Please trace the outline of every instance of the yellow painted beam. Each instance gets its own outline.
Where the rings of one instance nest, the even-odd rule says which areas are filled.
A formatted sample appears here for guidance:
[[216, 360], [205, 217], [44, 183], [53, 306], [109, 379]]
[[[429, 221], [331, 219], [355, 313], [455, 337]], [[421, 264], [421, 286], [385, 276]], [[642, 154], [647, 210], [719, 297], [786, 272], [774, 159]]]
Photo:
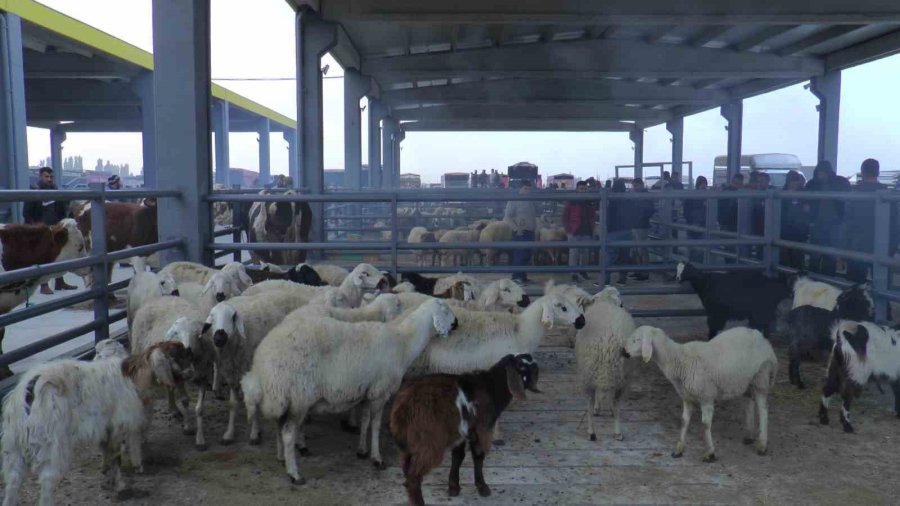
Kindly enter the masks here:
[[[0, 0], [0, 10], [15, 14], [28, 22], [78, 42], [110, 56], [136, 65], [151, 71], [153, 70], [153, 54], [73, 18], [32, 0]], [[213, 96], [253, 113], [267, 118], [290, 128], [296, 128], [296, 121], [265, 106], [214, 83], [212, 83], [211, 91]]]

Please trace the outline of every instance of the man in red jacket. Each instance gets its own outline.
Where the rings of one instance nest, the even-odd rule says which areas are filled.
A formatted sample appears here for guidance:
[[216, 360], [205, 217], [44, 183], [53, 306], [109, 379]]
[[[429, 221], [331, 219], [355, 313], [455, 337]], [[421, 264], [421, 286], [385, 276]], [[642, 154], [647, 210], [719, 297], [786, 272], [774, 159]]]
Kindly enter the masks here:
[[[592, 239], [594, 224], [597, 220], [597, 212], [596, 201], [569, 201], [565, 203], [563, 213], [563, 224], [568, 236], [568, 241], [586, 241]], [[587, 265], [589, 256], [589, 249], [571, 247], [569, 251], [569, 266]], [[576, 186], [576, 192], [585, 193], [588, 188], [586, 181], [579, 181]], [[590, 279], [586, 272], [572, 273], [572, 281], [579, 282], [579, 274], [585, 279]]]

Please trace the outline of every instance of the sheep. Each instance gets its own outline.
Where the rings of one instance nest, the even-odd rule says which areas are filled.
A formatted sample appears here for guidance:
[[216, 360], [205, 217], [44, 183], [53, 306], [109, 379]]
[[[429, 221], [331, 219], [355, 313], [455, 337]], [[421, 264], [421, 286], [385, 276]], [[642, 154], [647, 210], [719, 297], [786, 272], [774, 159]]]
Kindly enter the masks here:
[[452, 307], [461, 307], [469, 310], [482, 311], [509, 311], [518, 308], [526, 308], [530, 303], [530, 299], [521, 286], [509, 279], [505, 278], [490, 283], [483, 289], [476, 300], [462, 300], [450, 299], [449, 302]]
[[676, 282], [689, 282], [700, 299], [707, 314], [708, 336], [711, 339], [723, 329], [728, 320], [748, 320], [748, 327], [761, 331], [768, 338], [775, 319], [776, 309], [781, 301], [791, 295], [782, 281], [768, 278], [757, 272], [738, 272], [720, 273], [702, 272], [689, 263], [679, 262], [676, 271]]
[[178, 284], [185, 283], [196, 283], [202, 285], [206, 285], [214, 274], [221, 271], [232, 279], [239, 294], [254, 283], [247, 273], [245, 266], [239, 262], [231, 262], [223, 266], [221, 270], [214, 269], [194, 262], [178, 261], [180, 262], [173, 262], [165, 266], [160, 272], [170, 273], [175, 279]]
[[37, 473], [40, 486], [40, 505], [53, 505], [54, 488], [70, 466], [75, 445], [99, 445], [103, 453], [103, 471], [107, 478], [105, 485], [120, 493], [127, 489], [120, 471], [120, 450], [124, 442], [129, 441], [131, 463], [139, 472], [141, 459], [139, 442], [140, 432], [145, 422], [145, 401], [155, 382], [172, 387], [192, 376], [190, 356], [180, 343], [160, 343], [142, 352], [121, 360], [113, 358], [88, 362], [69, 360], [52, 361], [34, 367], [24, 374], [16, 386], [3, 402], [2, 467], [5, 486], [4, 506], [16, 505], [19, 491], [29, 468]]
[[411, 283], [407, 281], [404, 281], [397, 284], [392, 290], [393, 293], [412, 293], [416, 291], [415, 286]]
[[217, 304], [241, 293], [240, 289], [234, 282], [232, 277], [223, 272], [216, 272], [212, 274], [204, 285], [192, 282], [186, 282], [180, 283], [178, 287], [180, 296], [196, 304], [202, 314], [207, 314]]
[[384, 275], [370, 264], [363, 263], [358, 265], [341, 283], [338, 287], [329, 286], [315, 287], [285, 281], [273, 280], [264, 282], [247, 290], [245, 294], [249, 296], [273, 290], [288, 290], [298, 294], [306, 294], [310, 300], [318, 296], [323, 297], [327, 304], [336, 307], [355, 308], [361, 305], [363, 298], [363, 289], [383, 289], [388, 283]]
[[[182, 297], [162, 296], [148, 302], [138, 311], [129, 336], [129, 341], [132, 352], [140, 352], [157, 343], [167, 341], [179, 342], [191, 352], [195, 373], [194, 381], [203, 389], [214, 382], [214, 367], [215, 353], [208, 340], [201, 340], [200, 336], [206, 315], [192, 302]], [[183, 383], [177, 390], [179, 397], [176, 403], [175, 390], [168, 390], [167, 394], [170, 411], [182, 417], [182, 432], [186, 435], [195, 435], [196, 430], [190, 426], [190, 415], [185, 404], [189, 399]], [[197, 415], [197, 426], [202, 425], [202, 419]]]
[[[424, 227], [418, 226], [412, 228], [408, 235], [407, 242], [416, 244], [425, 243], [432, 243], [437, 242], [435, 235]], [[419, 267], [424, 267], [428, 255], [431, 255], [431, 265], [434, 266], [436, 264], [437, 250], [426, 250], [415, 250], [414, 253]]]
[[791, 310], [786, 319], [791, 340], [789, 347], [789, 382], [801, 390], [805, 387], [800, 376], [800, 359], [813, 352], [830, 349], [833, 345], [830, 332], [832, 325], [839, 320], [865, 321], [874, 318], [874, 304], [865, 286], [856, 285], [840, 293], [833, 308], [829, 310], [811, 305], [802, 305]]
[[831, 334], [834, 343], [828, 366], [828, 371], [819, 409], [819, 418], [822, 425], [829, 425], [828, 409], [830, 398], [837, 393], [841, 394], [842, 402], [840, 419], [845, 433], [853, 433], [854, 429], [850, 421], [850, 406], [853, 399], [861, 395], [866, 384], [870, 379], [887, 380], [891, 383], [894, 396], [894, 409], [896, 416], [900, 419], [900, 338], [900, 331], [868, 322], [841, 321], [834, 325]]
[[545, 286], [544, 294], [554, 293], [563, 296], [577, 305], [584, 311], [597, 300], [604, 300], [618, 306], [622, 306], [619, 290], [614, 287], [608, 286], [593, 296], [580, 287], [574, 285], [564, 284], [557, 285], [551, 280]]
[[[501, 220], [488, 223], [481, 232], [478, 239], [480, 243], [503, 242], [509, 242], [513, 241], [513, 231], [509, 224]], [[481, 251], [484, 256], [484, 261], [485, 265], [495, 265], [501, 252], [506, 253], [508, 258], [511, 256], [509, 250], [499, 250], [495, 248], [486, 248]]]
[[324, 281], [329, 285], [337, 287], [341, 285], [350, 273], [347, 269], [333, 264], [318, 264], [314, 265], [310, 265], [322, 279]]
[[300, 321], [304, 318], [317, 317], [327, 317], [342, 321], [351, 322], [373, 321], [388, 322], [398, 317], [402, 312], [402, 304], [398, 295], [394, 294], [383, 293], [377, 295], [371, 302], [359, 308], [342, 308], [330, 306], [316, 302], [305, 305], [289, 313], [283, 321]]
[[467, 441], [474, 460], [475, 485], [480, 496], [485, 497], [492, 495], [483, 475], [483, 462], [491, 446], [491, 432], [500, 415], [513, 399], [524, 400], [526, 390], [540, 393], [537, 387], [539, 369], [530, 354], [507, 355], [488, 370], [463, 376], [441, 375], [427, 376], [404, 384], [395, 397], [390, 415], [390, 427], [401, 453], [401, 466], [405, 479], [405, 485], [410, 505], [425, 506], [421, 488], [423, 477], [441, 463], [447, 449], [453, 448], [448, 493], [452, 498], [460, 494], [459, 474], [460, 466], [465, 456], [465, 448]]
[[[539, 228], [537, 232], [537, 240], [540, 242], [551, 242], [566, 241], [568, 238], [564, 228], [554, 225]], [[567, 253], [567, 248], [543, 248], [538, 251], [540, 257], [545, 257], [548, 265], [564, 265], [564, 260], [563, 255]]]
[[94, 347], [94, 355], [92, 360], [96, 361], [110, 359], [123, 359], [128, 356], [128, 352], [120, 342], [114, 339], [104, 339], [97, 342]]
[[480, 291], [480, 282], [473, 276], [459, 272], [444, 277], [438, 278], [434, 286], [433, 295], [444, 298], [452, 298], [447, 294], [456, 283], [463, 282], [472, 294], [466, 294], [466, 297], [460, 300], [471, 300], [477, 297]]
[[603, 296], [599, 301], [592, 303], [585, 313], [586, 325], [575, 334], [575, 350], [577, 374], [588, 400], [586, 416], [588, 421], [587, 428], [590, 441], [596, 441], [596, 434], [594, 430], [593, 415], [599, 407], [601, 399], [610, 407], [614, 418], [613, 437], [617, 440], [622, 440], [619, 404], [627, 390], [635, 369], [635, 362], [622, 357], [621, 350], [636, 328], [633, 317], [617, 303], [618, 298], [607, 298]]
[[[476, 250], [460, 249], [442, 249], [442, 265], [468, 265], [471, 261]], [[442, 244], [453, 243], [470, 243], [479, 241], [480, 232], [477, 230], [466, 229], [464, 230], [452, 230], [448, 231], [442, 236], [438, 242]]]
[[[349, 323], [327, 318], [314, 318], [297, 323], [286, 322], [272, 330], [259, 346], [253, 358], [252, 367], [241, 382], [251, 427], [251, 441], [258, 440], [257, 416], [279, 420], [281, 436], [278, 440], [278, 458], [284, 457], [286, 471], [292, 483], [301, 484], [306, 482], [300, 475], [295, 456], [295, 435], [309, 412], [342, 412], [359, 403], [364, 404], [358, 456], [365, 459], [369, 454], [366, 444], [366, 436], [371, 422], [371, 458], [377, 469], [384, 469], [379, 442], [382, 412], [385, 404], [399, 387], [405, 371], [435, 335], [445, 336], [458, 326], [454, 314], [444, 301], [435, 299], [422, 305], [404, 318], [388, 323], [369, 322]], [[306, 447], [301, 437], [300, 448]]]
[[[254, 352], [263, 338], [291, 312], [309, 301], [306, 293], [283, 290], [272, 290], [251, 296], [239, 296], [216, 305], [210, 312], [202, 329], [202, 334], [210, 336], [214, 347], [217, 379], [226, 383], [229, 389], [229, 416], [227, 428], [220, 442], [226, 446], [234, 441], [235, 424], [238, 404], [238, 390], [241, 378], [250, 368]], [[204, 393], [201, 389], [196, 410], [198, 422], [195, 446], [203, 451], [207, 446], [202, 428], [202, 414]]]
[[694, 406], [699, 406], [707, 449], [702, 461], [715, 462], [716, 456], [711, 430], [715, 401], [732, 399], [747, 394], [745, 444], [754, 444], [758, 455], [767, 454], [768, 426], [767, 396], [775, 383], [777, 371], [777, 359], [771, 345], [758, 330], [738, 327], [724, 331], [709, 341], [680, 344], [672, 340], [661, 329], [642, 325], [627, 339], [623, 352], [628, 357], [641, 356], [645, 363], [653, 360], [676, 389], [683, 402], [682, 426], [679, 440], [671, 457], [679, 458], [683, 455], [687, 431]]
[[163, 272], [157, 274], [150, 272], [137, 272], [131, 279], [128, 286], [127, 305], [127, 321], [130, 329], [139, 308], [148, 300], [165, 295], [179, 295], [178, 289], [174, 278], [171, 273]]
[[299, 283], [315, 286], [323, 286], [327, 285], [313, 268], [306, 264], [300, 264], [287, 270], [285, 270], [273, 264], [262, 262], [260, 269], [247, 270], [248, 274], [255, 284], [268, 280], [288, 280]]
[[807, 305], [831, 311], [833, 309], [838, 298], [841, 293], [841, 289], [826, 283], [815, 281], [801, 274], [797, 278], [793, 286], [793, 292], [792, 309]]

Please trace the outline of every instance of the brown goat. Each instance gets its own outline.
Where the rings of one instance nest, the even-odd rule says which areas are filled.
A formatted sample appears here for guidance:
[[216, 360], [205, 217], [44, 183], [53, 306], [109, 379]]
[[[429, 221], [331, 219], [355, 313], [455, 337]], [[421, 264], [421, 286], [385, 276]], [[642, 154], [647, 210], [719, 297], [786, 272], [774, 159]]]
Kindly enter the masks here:
[[501, 413], [513, 399], [525, 399], [525, 390], [536, 392], [539, 373], [538, 367], [529, 354], [507, 355], [489, 370], [465, 375], [431, 375], [408, 382], [396, 394], [390, 418], [390, 428], [401, 452], [401, 462], [409, 503], [415, 506], [425, 506], [421, 488], [424, 476], [441, 463], [447, 448], [453, 448], [448, 492], [451, 497], [460, 493], [459, 470], [465, 455], [466, 441], [473, 456], [476, 489], [483, 498], [492, 493], [483, 476], [483, 461], [490, 448], [493, 428]]

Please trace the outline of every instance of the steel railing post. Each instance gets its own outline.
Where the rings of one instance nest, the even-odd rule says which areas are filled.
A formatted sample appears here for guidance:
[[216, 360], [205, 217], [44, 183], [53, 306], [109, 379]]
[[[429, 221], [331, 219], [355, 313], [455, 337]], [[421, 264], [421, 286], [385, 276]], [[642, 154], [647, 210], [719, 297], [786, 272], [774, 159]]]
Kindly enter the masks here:
[[[716, 227], [718, 212], [718, 199], [713, 198], [706, 199], [707, 203], [705, 221], [705, 230], [704, 239], [709, 240], [711, 237], [711, 231]], [[711, 252], [712, 248], [707, 246], [703, 250], [703, 265], [710, 265], [712, 258]]]
[[780, 200], [776, 200], [774, 190], [768, 190], [765, 202], [765, 210], [764, 237], [766, 242], [764, 248], [765, 255], [764, 260], [767, 274], [771, 276], [776, 274], [780, 259], [779, 247], [775, 244], [775, 240], [780, 239], [781, 219], [781, 209]]
[[396, 190], [392, 195], [391, 204], [392, 225], [391, 240], [391, 264], [392, 274], [396, 280], [398, 273], [398, 251], [399, 233], [397, 203], [398, 203]]
[[[243, 209], [242, 203], [232, 203], [232, 221], [231, 225], [234, 230], [232, 233], [232, 241], [235, 243], [240, 243], [242, 238], [240, 225], [241, 223], [241, 216]], [[233, 254], [233, 261], [240, 262], [242, 258], [242, 251], [235, 251]], [[240, 189], [240, 184], [233, 184], [232, 188], [236, 190]], [[211, 207], [215, 208], [215, 203], [211, 203]], [[213, 220], [213, 228], [215, 225], [215, 220]]]
[[608, 249], [607, 233], [608, 223], [607, 219], [609, 206], [608, 189], [604, 188], [600, 190], [600, 197], [598, 217], [599, 217], [598, 238], [601, 244], [598, 256], [598, 265], [600, 269], [597, 282], [600, 287], [604, 287], [607, 277], [607, 270], [609, 266], [607, 265]]
[[91, 200], [91, 254], [100, 257], [102, 261], [92, 267], [94, 288], [99, 288], [100, 292], [94, 300], [94, 319], [100, 324], [95, 331], [95, 342], [109, 338], [108, 322], [109, 318], [108, 295], [108, 269], [109, 263], [106, 257], [107, 249], [105, 196], [105, 183], [90, 183], [90, 189], [100, 191], [101, 195], [97, 198]]
[[889, 300], [880, 294], [887, 293], [889, 285], [890, 268], [884, 262], [890, 258], [891, 212], [891, 203], [884, 198], [890, 191], [878, 191], [875, 200], [875, 231], [874, 236], [872, 273], [873, 287], [876, 293], [875, 300], [875, 313], [876, 321], [887, 321]]
[[[662, 198], [659, 203], [659, 211], [662, 227], [662, 237], [667, 240], [672, 238], [672, 220], [673, 200], [668, 198]], [[674, 248], [666, 246], [662, 248], [663, 252], [663, 260], [667, 262], [671, 261]]]

